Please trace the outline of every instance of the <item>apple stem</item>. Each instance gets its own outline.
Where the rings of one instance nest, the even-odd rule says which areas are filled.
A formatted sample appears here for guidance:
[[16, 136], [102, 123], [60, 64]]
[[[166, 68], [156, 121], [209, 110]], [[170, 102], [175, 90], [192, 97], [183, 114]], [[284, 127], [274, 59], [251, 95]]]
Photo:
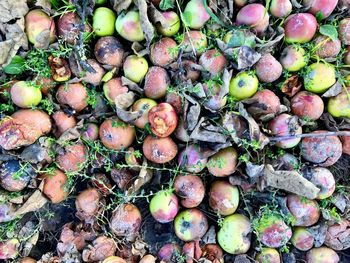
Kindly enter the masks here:
[[284, 136], [269, 137], [269, 140], [272, 142], [276, 142], [281, 141], [298, 138], [319, 138], [333, 136], [350, 136], [350, 131], [338, 131], [336, 132], [331, 132], [313, 133], [299, 134]]

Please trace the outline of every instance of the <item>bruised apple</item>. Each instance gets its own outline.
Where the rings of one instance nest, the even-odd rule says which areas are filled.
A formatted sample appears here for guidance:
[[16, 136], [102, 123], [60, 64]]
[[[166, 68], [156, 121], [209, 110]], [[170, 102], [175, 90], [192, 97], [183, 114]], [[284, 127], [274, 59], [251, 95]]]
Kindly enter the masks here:
[[152, 133], [159, 137], [163, 138], [168, 136], [173, 133], [177, 126], [178, 120], [178, 118], [174, 108], [169, 104], [167, 103], [161, 103], [155, 106], [154, 106], [149, 110], [148, 115], [150, 126]]
[[175, 61], [177, 58], [179, 53], [177, 44], [176, 43], [172, 38], [166, 37], [161, 39], [152, 45], [150, 51], [150, 59], [152, 63], [156, 66], [164, 67]]
[[307, 65], [307, 60], [305, 54], [305, 49], [298, 45], [293, 44], [295, 45], [290, 45], [284, 48], [281, 54], [280, 61], [280, 62], [284, 69], [285, 69], [292, 72], [298, 71]]
[[162, 190], [155, 194], [152, 198], [150, 202], [149, 208], [151, 214], [155, 220], [161, 223], [167, 223], [173, 221], [178, 212], [179, 208], [178, 199], [176, 195], [170, 191], [168, 190]]
[[105, 36], [107, 37], [102, 37], [98, 39], [95, 45], [94, 49], [94, 53], [96, 58], [99, 63], [109, 65], [115, 67], [120, 68], [122, 65], [124, 54], [124, 50], [123, 46], [117, 38], [112, 36]]
[[132, 108], [133, 111], [137, 111], [142, 110], [143, 112], [142, 116], [135, 120], [134, 122], [135, 126], [141, 129], [144, 129], [147, 123], [148, 125], [149, 121], [149, 117], [148, 116], [150, 109], [157, 105], [157, 103], [155, 100], [146, 98], [142, 98], [138, 100], [133, 103]]
[[76, 121], [74, 117], [75, 116], [70, 116], [65, 113], [62, 111], [56, 111], [52, 116], [52, 118], [54, 121], [55, 126], [53, 127], [55, 128], [54, 133], [57, 137], [61, 136], [67, 130], [76, 126]]
[[25, 19], [25, 24], [26, 34], [30, 43], [34, 44], [35, 48], [43, 48], [47, 47], [45, 43], [53, 43], [56, 37], [55, 34], [56, 33], [54, 20], [48, 16], [45, 12], [40, 9], [33, 9], [26, 14]]
[[123, 122], [116, 118], [106, 119], [100, 126], [99, 131], [99, 137], [103, 145], [109, 149], [118, 150], [129, 147], [133, 142], [135, 138], [135, 128], [128, 124]]
[[323, 101], [320, 96], [317, 95], [313, 93], [305, 91], [300, 91], [302, 92], [298, 92], [292, 99], [291, 102], [291, 106], [292, 112], [296, 115], [301, 118], [304, 118], [312, 120], [316, 120], [320, 118], [323, 113], [324, 109], [324, 105]]
[[206, 22], [210, 19], [210, 16], [203, 3], [203, 0], [190, 0], [187, 4], [183, 12], [183, 17], [185, 25], [193, 29], [199, 29], [203, 27]]
[[149, 98], [154, 99], [158, 99], [162, 98], [166, 95], [167, 91], [167, 89], [170, 85], [170, 80], [167, 72], [164, 68], [157, 66], [152, 66], [154, 67], [150, 67], [145, 77], [144, 89], [145, 95]]
[[295, 220], [296, 221], [292, 223], [296, 226], [310, 226], [316, 223], [318, 220], [320, 216], [320, 209], [317, 202], [294, 194], [291, 194], [287, 196], [287, 206], [291, 214], [294, 216]]
[[122, 81], [121, 78], [117, 77], [118, 78], [113, 78], [103, 84], [103, 90], [104, 94], [108, 101], [109, 102], [113, 105], [115, 104], [116, 99], [118, 99], [118, 96], [126, 94], [129, 90], [127, 86], [122, 85]]
[[67, 105], [78, 112], [82, 111], [83, 109], [87, 107], [88, 103], [87, 105], [88, 96], [86, 88], [82, 83], [75, 83], [71, 84], [64, 84], [59, 87], [56, 94], [57, 99], [61, 105]]
[[293, 234], [291, 239], [291, 243], [298, 249], [302, 251], [307, 251], [311, 249], [313, 247], [314, 243], [314, 238], [311, 232], [305, 227], [295, 227], [293, 230]]
[[66, 199], [67, 198], [69, 189], [66, 189], [67, 177], [65, 173], [58, 169], [56, 169], [51, 173], [47, 173], [42, 176], [42, 178], [44, 181], [43, 193], [49, 198], [52, 203], [59, 203]]
[[87, 151], [86, 147], [82, 144], [77, 144], [69, 145], [64, 148], [64, 152], [60, 153], [59, 154], [56, 158], [57, 163], [60, 169], [61, 169], [65, 172], [77, 172], [83, 169], [85, 164], [87, 160]]
[[143, 143], [143, 153], [146, 158], [151, 161], [155, 163], [160, 163], [158, 164], [166, 163], [174, 159], [177, 154], [178, 150], [178, 148], [174, 141], [169, 137], [159, 138], [154, 137], [150, 135], [148, 135], [145, 139]]
[[200, 31], [192, 30], [190, 31], [185, 33], [184, 36], [183, 42], [181, 44], [182, 49], [186, 52], [192, 52], [194, 48], [194, 50], [198, 56], [202, 54], [206, 50], [208, 43], [206, 35]]
[[192, 208], [196, 207], [201, 203], [204, 198], [205, 194], [205, 187], [202, 180], [199, 176], [189, 174], [191, 175], [179, 175], [175, 178], [174, 185], [175, 191], [177, 195], [181, 198], [181, 205], [187, 208]]
[[203, 212], [196, 208], [192, 208], [183, 211], [178, 214], [175, 219], [174, 222], [175, 233], [178, 238], [184, 241], [191, 241], [196, 240], [202, 238], [208, 229], [208, 221], [206, 217]]
[[277, 250], [273, 248], [262, 248], [261, 250], [256, 257], [257, 262], [260, 263], [268, 263], [266, 262], [273, 263], [281, 263], [280, 255], [279, 254], [278, 250]]
[[239, 201], [239, 192], [237, 187], [232, 185], [227, 181], [214, 181], [211, 186], [209, 193], [209, 206], [216, 212], [222, 215], [226, 216], [234, 213], [238, 207]]
[[252, 72], [247, 72], [241, 71], [243, 72], [238, 73], [235, 77], [231, 79], [229, 88], [229, 92], [230, 96], [237, 100], [241, 100], [246, 99], [251, 97], [257, 92], [259, 83], [257, 76]]
[[226, 148], [221, 150], [209, 158], [207, 166], [209, 172], [213, 175], [219, 177], [224, 177], [230, 175], [235, 172], [238, 159], [238, 154], [236, 150], [232, 147], [228, 147]]

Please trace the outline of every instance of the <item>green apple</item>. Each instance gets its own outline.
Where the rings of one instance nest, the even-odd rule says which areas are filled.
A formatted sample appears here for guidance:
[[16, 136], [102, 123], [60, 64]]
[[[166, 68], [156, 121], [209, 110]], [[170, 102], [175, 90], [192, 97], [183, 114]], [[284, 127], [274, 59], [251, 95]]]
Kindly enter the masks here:
[[240, 73], [235, 76], [237, 77], [232, 78], [230, 82], [229, 91], [230, 96], [238, 100], [241, 100], [246, 99], [251, 97], [257, 92], [259, 83], [258, 79], [254, 73], [252, 72], [240, 72]]
[[167, 24], [168, 25], [164, 26], [159, 22], [156, 24], [156, 28], [158, 32], [164, 36], [168, 36], [169, 37], [174, 35], [179, 31], [180, 27], [180, 19], [177, 13], [173, 11], [166, 11], [168, 12], [163, 12], [162, 15]]
[[336, 73], [333, 65], [326, 63], [320, 62], [316, 62], [318, 63], [314, 63], [309, 66], [308, 71], [304, 77], [304, 85], [305, 89], [311, 92], [318, 93], [322, 93], [328, 90], [331, 86], [335, 84], [336, 80]]
[[95, 11], [93, 15], [93, 23], [92, 25], [96, 35], [99, 36], [109, 36], [114, 34], [114, 24], [116, 20], [116, 18], [115, 13], [111, 9], [104, 7], [100, 7], [95, 10]]
[[132, 111], [136, 111], [143, 110], [143, 115], [134, 121], [135, 126], [141, 129], [144, 129], [147, 123], [149, 123], [148, 114], [149, 110], [153, 107], [157, 105], [157, 102], [152, 99], [146, 98], [142, 98], [138, 100], [134, 102], [134, 103], [132, 106]]
[[245, 253], [249, 250], [251, 242], [249, 237], [251, 230], [251, 225], [249, 219], [243, 215], [239, 214], [234, 214], [224, 218], [222, 225], [217, 235], [217, 239], [219, 244], [227, 253], [234, 254], [241, 254]]
[[95, 5], [102, 5], [106, 3], [106, 0], [95, 0]]
[[342, 92], [336, 96], [329, 99], [328, 106], [327, 108], [329, 113], [334, 117], [339, 117], [350, 118], [350, 87], [346, 87], [346, 91], [344, 87], [342, 91]]
[[117, 19], [115, 23], [115, 27], [119, 35], [123, 37], [125, 39], [132, 42], [139, 41], [141, 41], [145, 39], [141, 25], [140, 15], [139, 12], [135, 11], [128, 11], [130, 12], [120, 14]]
[[126, 77], [134, 82], [138, 83], [144, 78], [147, 73], [148, 69], [148, 64], [147, 60], [143, 57], [139, 57], [135, 55], [131, 55], [126, 58], [126, 59], [123, 65], [123, 68], [125, 77]]
[[33, 86], [31, 83], [24, 81], [17, 81], [11, 88], [10, 92], [13, 103], [19, 107], [24, 108], [30, 108], [39, 104], [42, 98], [42, 95], [40, 87]]
[[176, 217], [174, 223], [174, 228], [176, 236], [180, 239], [186, 242], [201, 239], [208, 230], [208, 222], [206, 217], [203, 212], [196, 208], [190, 208], [192, 209], [187, 209], [179, 213]]

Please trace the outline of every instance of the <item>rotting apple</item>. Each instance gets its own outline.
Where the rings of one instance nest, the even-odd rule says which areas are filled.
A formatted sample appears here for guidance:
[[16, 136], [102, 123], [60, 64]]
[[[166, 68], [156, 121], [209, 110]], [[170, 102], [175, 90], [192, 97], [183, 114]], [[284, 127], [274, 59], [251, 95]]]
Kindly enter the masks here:
[[246, 253], [249, 249], [251, 244], [250, 238], [251, 228], [251, 224], [248, 218], [243, 215], [239, 214], [234, 214], [224, 218], [220, 229], [217, 234], [217, 240], [222, 249], [228, 253], [233, 254], [242, 254]]
[[185, 171], [193, 173], [198, 173], [204, 169], [207, 163], [207, 157], [203, 156], [203, 154], [199, 145], [197, 144], [191, 144], [187, 146], [186, 147], [186, 148], [181, 151], [178, 158], [179, 166], [184, 168], [186, 170]]
[[87, 63], [93, 68], [90, 71], [88, 70], [84, 72], [82, 76], [78, 76], [78, 77], [82, 77], [82, 81], [84, 81], [94, 86], [96, 86], [100, 84], [105, 72], [104, 68], [94, 59], [87, 59]]
[[13, 192], [21, 191], [27, 186], [31, 179], [35, 178], [36, 174], [32, 166], [23, 162], [23, 163], [16, 160], [11, 160], [0, 163], [0, 183], [1, 187], [8, 191]]
[[103, 145], [109, 149], [118, 150], [129, 147], [133, 142], [135, 138], [135, 128], [128, 124], [123, 122], [116, 118], [111, 118], [105, 120], [100, 126], [99, 133], [99, 137]]
[[156, 42], [151, 46], [150, 53], [150, 59], [152, 63], [156, 66], [164, 67], [175, 61], [177, 59], [179, 52], [178, 47], [176, 43], [172, 38], [166, 37], [165, 37]]
[[174, 224], [174, 228], [176, 236], [183, 241], [191, 241], [196, 240], [202, 238], [208, 229], [208, 221], [206, 216], [199, 209], [195, 208], [191, 208], [185, 210], [181, 212], [175, 217]]
[[81, 83], [74, 83], [70, 84], [62, 84], [58, 89], [56, 95], [58, 102], [62, 105], [67, 105], [78, 112], [82, 111], [82, 110], [88, 106], [87, 102], [88, 98], [88, 95], [86, 87]]
[[148, 135], [145, 139], [143, 143], [143, 153], [146, 158], [151, 161], [159, 164], [166, 163], [174, 159], [177, 154], [178, 150], [178, 148], [174, 141], [169, 137], [159, 138], [154, 137], [150, 135]]
[[162, 190], [158, 192], [152, 197], [152, 198], [150, 202], [149, 209], [151, 214], [155, 220], [161, 223], [167, 223], [173, 221], [179, 210], [178, 198], [177, 197], [172, 191], [166, 190]]
[[41, 176], [44, 182], [43, 191], [44, 194], [49, 198], [52, 203], [59, 203], [66, 199], [69, 193], [69, 189], [66, 188], [66, 184], [68, 180], [68, 179], [65, 173], [58, 169], [56, 169], [51, 173], [47, 173]]
[[[302, 134], [302, 127], [299, 125], [297, 117], [284, 113], [282, 113], [273, 119], [269, 122], [268, 127], [271, 132], [272, 135], [277, 136], [286, 136], [298, 134]], [[284, 149], [291, 148], [292, 148], [299, 144], [299, 143], [301, 139], [299, 138], [293, 138], [284, 140], [276, 142], [276, 146], [277, 146]]]
[[305, 91], [301, 91], [296, 94], [291, 100], [291, 104], [290, 106], [293, 113], [294, 114], [301, 118], [305, 118], [311, 120], [318, 120], [321, 116], [323, 113], [324, 109], [324, 105], [323, 101], [321, 97], [311, 92]]
[[192, 208], [196, 207], [201, 203], [204, 198], [205, 194], [205, 187], [202, 180], [199, 176], [189, 174], [191, 175], [178, 175], [175, 179], [174, 184], [174, 188], [176, 193], [181, 199], [181, 203], [184, 207], [188, 208]]
[[263, 55], [255, 66], [256, 74], [259, 80], [266, 83], [270, 83], [276, 81], [282, 74], [282, 65], [269, 53], [264, 55]]
[[340, 53], [341, 49], [341, 43], [339, 39], [337, 39], [333, 40], [323, 35], [320, 35], [314, 39], [315, 45], [317, 47], [316, 54], [318, 57], [323, 58], [334, 58]]
[[299, 45], [293, 44], [295, 45], [290, 45], [284, 48], [281, 54], [280, 61], [280, 62], [284, 69], [285, 69], [292, 72], [298, 71], [307, 65], [307, 61], [305, 53], [305, 49], [303, 48]]
[[125, 237], [130, 240], [134, 238], [140, 230], [142, 221], [142, 217], [138, 207], [131, 203], [127, 203], [116, 206], [118, 207], [113, 211], [112, 216], [110, 220], [110, 228], [114, 234], [120, 237]]
[[306, 171], [307, 178], [308, 177], [310, 177], [310, 181], [317, 187], [321, 190], [320, 191], [317, 196], [317, 199], [324, 199], [329, 197], [334, 193], [336, 185], [335, 179], [333, 175], [329, 169], [322, 167], [314, 167]]
[[339, 37], [339, 38], [343, 45], [350, 45], [350, 18], [343, 18], [339, 23], [338, 29]]
[[251, 97], [257, 92], [259, 83], [258, 79], [255, 74], [256, 73], [250, 72], [246, 72], [242, 71], [232, 78], [230, 82], [229, 91], [230, 96], [237, 100], [241, 100], [246, 99]]
[[293, 246], [302, 251], [308, 251], [313, 247], [314, 243], [314, 238], [310, 231], [305, 227], [297, 227], [293, 228], [293, 234], [291, 240], [291, 244], [292, 242]]
[[258, 263], [281, 263], [281, 259], [278, 250], [277, 250], [273, 248], [262, 248], [260, 252], [257, 254], [256, 259]]
[[146, 98], [142, 98], [138, 100], [134, 102], [134, 103], [132, 106], [132, 110], [135, 111], [143, 110], [143, 115], [134, 121], [135, 126], [141, 129], [144, 129], [147, 123], [148, 125], [149, 121], [149, 117], [148, 116], [150, 109], [157, 105], [157, 103], [155, 100]]
[[104, 96], [107, 98], [108, 102], [112, 104], [113, 105], [115, 104], [115, 100], [119, 97], [118, 96], [126, 94], [129, 90], [128, 87], [123, 85], [122, 82], [121, 78], [117, 77], [118, 78], [113, 78], [103, 84], [103, 88]]
[[116, 256], [110, 256], [108, 257], [101, 262], [104, 263], [126, 263], [128, 262], [123, 259], [123, 258]]
[[218, 111], [226, 105], [227, 101], [227, 95], [223, 96], [224, 93], [222, 92], [224, 87], [221, 85], [213, 81], [210, 80], [208, 81], [202, 85], [204, 91], [206, 95], [206, 97], [203, 102], [203, 105], [208, 109], [212, 111]]
[[19, 107], [24, 108], [30, 108], [34, 106], [36, 106], [41, 102], [42, 98], [42, 94], [40, 88], [33, 85], [29, 82], [23, 81], [18, 81], [11, 87], [10, 92], [12, 102]]
[[81, 132], [81, 137], [83, 140], [92, 142], [98, 139], [99, 135], [99, 128], [97, 124], [95, 123], [88, 123], [84, 124], [82, 129]]
[[20, 241], [18, 239], [14, 238], [9, 238], [11, 239], [4, 240], [0, 242], [0, 259], [4, 260], [15, 259], [19, 254]]
[[128, 13], [123, 13], [119, 15], [115, 23], [115, 27], [119, 35], [123, 37], [125, 39], [132, 42], [136, 42], [144, 40], [145, 38], [141, 25], [140, 15], [138, 11], [132, 11], [134, 10], [130, 11], [126, 12]]
[[285, 41], [288, 43], [306, 43], [310, 41], [314, 36], [316, 32], [318, 24], [315, 16], [309, 13], [299, 13], [297, 14], [293, 14], [287, 17], [285, 21], [284, 27], [285, 33]]
[[337, 253], [333, 250], [327, 247], [323, 246], [322, 247], [314, 248], [313, 248], [307, 252], [306, 257], [306, 263], [336, 263], [340, 262], [340, 259]]
[[54, 122], [54, 133], [56, 137], [60, 137], [65, 131], [76, 126], [76, 121], [74, 117], [75, 116], [70, 116], [65, 113], [62, 111], [56, 111], [52, 116], [52, 118]]
[[152, 66], [154, 67], [150, 67], [145, 77], [144, 89], [145, 95], [149, 98], [154, 99], [158, 99], [162, 98], [166, 95], [167, 91], [167, 87], [168, 88], [170, 84], [170, 80], [167, 72], [164, 68], [156, 66]]
[[175, 262], [175, 261], [181, 253], [181, 249], [179, 245], [175, 243], [169, 243], [164, 245], [159, 249], [158, 254], [158, 258], [163, 261], [167, 263]]
[[219, 151], [208, 159], [207, 167], [209, 172], [210, 173], [215, 176], [220, 177], [224, 177], [230, 175], [235, 172], [238, 159], [238, 154], [236, 150], [232, 147], [228, 147]]
[[131, 80], [136, 83], [138, 83], [142, 81], [148, 71], [148, 64], [147, 60], [143, 57], [139, 57], [135, 55], [129, 55], [125, 60], [123, 65], [123, 69], [125, 77]]
[[193, 52], [193, 48], [198, 56], [205, 52], [206, 49], [208, 45], [208, 43], [206, 35], [200, 31], [192, 30], [188, 32], [185, 32], [183, 41], [180, 45], [184, 52]]
[[287, 206], [290, 212], [293, 216], [295, 220], [294, 219], [293, 225], [296, 226], [310, 226], [316, 223], [318, 220], [320, 216], [320, 209], [318, 204], [315, 200], [311, 200], [294, 194], [289, 194], [287, 197]]
[[281, 103], [279, 97], [272, 91], [268, 89], [265, 89], [257, 91], [251, 99], [256, 101], [256, 103], [254, 103], [246, 109], [253, 117], [253, 118], [257, 119], [265, 115], [272, 114], [276, 115], [280, 110]]
[[177, 126], [178, 122], [178, 118], [174, 108], [169, 104], [164, 102], [152, 107], [149, 111], [148, 115], [150, 126], [152, 133], [159, 137], [163, 137], [161, 138], [167, 137], [174, 132]]
[[55, 24], [53, 19], [48, 16], [43, 10], [39, 9], [33, 9], [26, 14], [25, 19], [25, 24], [26, 34], [30, 43], [34, 44], [35, 48], [44, 48], [47, 46], [43, 42], [52, 43], [56, 40], [56, 35]]
[[[79, 36], [80, 31], [78, 26], [77, 25], [81, 23], [81, 19], [76, 12], [67, 12], [60, 16], [57, 22], [57, 28], [58, 36], [63, 39], [63, 40], [69, 44], [73, 45], [77, 43]], [[87, 24], [85, 24], [83, 36], [84, 35], [86, 39], [91, 31], [91, 27]]]
[[92, 20], [93, 20], [92, 25], [94, 31], [96, 35], [101, 37], [106, 36], [110, 36], [114, 34], [116, 17], [114, 12], [110, 9], [105, 7], [98, 7], [94, 12]]
[[107, 37], [102, 37], [98, 39], [95, 45], [94, 49], [94, 53], [96, 58], [99, 63], [109, 65], [115, 67], [120, 68], [122, 65], [124, 54], [124, 50], [123, 46], [117, 38], [112, 36], [105, 36]]
[[57, 158], [56, 156], [56, 161], [59, 168], [65, 172], [76, 172], [81, 171], [86, 163], [88, 157], [87, 148], [82, 144], [78, 143], [78, 144], [69, 145], [64, 148], [64, 152], [58, 154]]
[[139, 262], [140, 263], [156, 263], [156, 259], [153, 255], [147, 254], [148, 255], [143, 256]]
[[272, 248], [278, 248], [286, 245], [292, 236], [292, 231], [290, 227], [285, 223], [281, 215], [274, 213], [264, 213], [258, 220], [258, 225], [257, 229], [258, 235], [259, 240], [266, 246]]
[[[342, 144], [340, 140], [337, 136], [329, 136], [325, 137], [315, 137], [303, 138], [301, 145], [301, 154], [304, 159], [308, 161], [320, 165], [318, 166], [327, 167], [332, 165], [338, 161], [342, 154]], [[312, 131], [312, 134], [324, 133], [328, 131], [322, 130]]]
[[211, 185], [209, 193], [209, 206], [218, 214], [226, 216], [234, 213], [238, 207], [239, 201], [239, 192], [237, 187], [232, 185], [227, 181], [214, 181]]
[[213, 76], [214, 76], [222, 72], [226, 66], [227, 66], [228, 62], [224, 55], [218, 50], [214, 49], [209, 49], [202, 54], [199, 59], [199, 64], [207, 71]]

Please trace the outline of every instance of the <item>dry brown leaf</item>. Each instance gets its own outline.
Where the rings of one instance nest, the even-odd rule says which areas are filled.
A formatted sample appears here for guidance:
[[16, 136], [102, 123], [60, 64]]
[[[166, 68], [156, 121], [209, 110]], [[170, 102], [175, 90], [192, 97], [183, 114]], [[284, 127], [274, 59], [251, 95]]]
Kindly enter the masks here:
[[275, 171], [272, 165], [268, 164], [264, 168], [263, 175], [260, 181], [260, 185], [261, 191], [267, 187], [271, 187], [279, 189], [312, 199], [316, 198], [320, 190], [312, 183], [303, 177], [299, 172], [295, 171]]
[[49, 200], [43, 195], [42, 190], [44, 183], [43, 181], [42, 181], [39, 187], [27, 200], [21, 207], [11, 214], [11, 216], [15, 216], [14, 217], [26, 214], [26, 213], [36, 211], [45, 205]]
[[290, 78], [286, 79], [282, 85], [281, 90], [282, 92], [290, 97], [292, 97], [301, 89], [302, 85], [299, 79], [298, 75], [292, 75]]
[[153, 39], [155, 35], [155, 30], [153, 26], [148, 17], [147, 10], [147, 4], [146, 0], [136, 0], [135, 3], [137, 6], [139, 10], [140, 17], [141, 23], [141, 25], [146, 41], [145, 55], [149, 53], [149, 48]]
[[117, 13], [118, 14], [124, 10], [127, 10], [132, 3], [134, 1], [130, 0], [111, 0], [113, 8]]
[[328, 98], [330, 97], [334, 97], [341, 93], [342, 91], [342, 86], [340, 82], [338, 80], [334, 85], [323, 94], [322, 97]]
[[65, 131], [56, 141], [57, 144], [62, 145], [60, 144], [64, 144], [68, 141], [76, 140], [80, 138], [80, 132], [79, 130], [83, 128], [84, 120], [80, 120], [75, 127], [73, 127]]
[[135, 242], [132, 245], [131, 251], [133, 255], [136, 255], [141, 257], [142, 258], [147, 252], [147, 243], [144, 242], [141, 238], [137, 237]]
[[[16, 54], [19, 48], [22, 47], [26, 50], [28, 47], [28, 42], [27, 37], [24, 31], [24, 16], [28, 11], [27, 1], [25, 0], [12, 1], [8, 0], [0, 0], [0, 33], [5, 36], [4, 41], [0, 42], [0, 68], [8, 65]], [[15, 21], [15, 23], [8, 23], [11, 21]]]
[[141, 187], [147, 183], [152, 179], [153, 175], [153, 174], [152, 170], [148, 169], [147, 166], [147, 161], [148, 160], [144, 159], [142, 165], [142, 167], [136, 179], [133, 183], [131, 187], [127, 190], [126, 195], [131, 195], [137, 192], [141, 189]]
[[125, 122], [133, 125], [135, 120], [139, 118], [143, 115], [144, 111], [145, 110], [135, 111], [127, 111], [117, 106], [116, 109], [116, 111], [118, 118]]
[[43, 8], [43, 10], [49, 13], [51, 13], [52, 12], [51, 7], [51, 1], [49, 0], [36, 0], [35, 2], [35, 6], [37, 6]]
[[203, 117], [202, 117], [192, 132], [190, 136], [191, 139], [196, 140], [207, 142], [216, 143], [226, 143], [228, 140], [228, 136], [223, 133], [223, 129], [221, 127], [212, 125], [209, 120]]
[[119, 108], [125, 110], [131, 106], [134, 103], [135, 99], [135, 93], [131, 91], [126, 92], [128, 93], [121, 94], [115, 97], [114, 102], [117, 108]]

